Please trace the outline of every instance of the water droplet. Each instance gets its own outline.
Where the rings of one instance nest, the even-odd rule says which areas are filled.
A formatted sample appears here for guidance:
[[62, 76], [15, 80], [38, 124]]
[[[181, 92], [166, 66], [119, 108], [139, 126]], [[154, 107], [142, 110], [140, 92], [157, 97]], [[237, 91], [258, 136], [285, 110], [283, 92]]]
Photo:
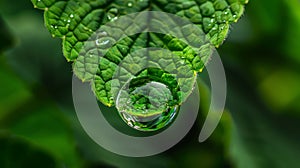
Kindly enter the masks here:
[[72, 21], [69, 19], [66, 21], [69, 23]]
[[94, 52], [92, 51], [88, 51], [87, 56], [89, 57], [93, 57], [94, 56]]
[[101, 38], [96, 40], [96, 45], [100, 47], [99, 48], [105, 49], [103, 48], [108, 48], [109, 45], [111, 41], [110, 40], [110, 39], [105, 38]]
[[160, 129], [171, 123], [179, 110], [179, 105], [173, 105], [172, 102], [174, 97], [173, 96], [170, 89], [165, 84], [158, 82], [150, 81], [138, 86], [133, 87], [135, 88], [125, 89], [129, 92], [119, 92], [119, 94], [116, 102], [116, 106], [123, 121], [127, 123], [131, 127], [137, 130], [142, 131], [155, 131]]
[[117, 8], [112, 8], [108, 11], [107, 16], [110, 21], [114, 21], [118, 19], [118, 12], [119, 12]]
[[70, 18], [73, 18], [75, 16], [72, 14], [70, 14]]
[[130, 1], [128, 4], [128, 7], [132, 7], [133, 5], [132, 1], [131, 3]]

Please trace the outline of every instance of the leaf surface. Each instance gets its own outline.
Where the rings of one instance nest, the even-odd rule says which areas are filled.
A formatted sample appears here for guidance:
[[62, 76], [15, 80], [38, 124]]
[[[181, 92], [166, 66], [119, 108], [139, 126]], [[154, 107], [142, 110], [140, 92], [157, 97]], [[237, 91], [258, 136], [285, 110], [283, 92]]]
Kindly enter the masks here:
[[[169, 50], [177, 56], [182, 56], [191, 67], [192, 71], [198, 72], [202, 70], [209, 59], [211, 53], [209, 52], [210, 46], [207, 47], [199, 58], [192, 48], [175, 37], [165, 34], [163, 35], [155, 33], [142, 33], [127, 37], [118, 41], [116, 39], [110, 38], [111, 34], [107, 37], [101, 37], [101, 41], [94, 39], [93, 44], [89, 50], [82, 53], [85, 47], [87, 41], [91, 40], [91, 36], [103, 25], [115, 21], [122, 16], [134, 13], [146, 11], [160, 11], [176, 15], [190, 21], [200, 29], [213, 46], [217, 47], [222, 44], [226, 37], [228, 32], [230, 23], [236, 22], [241, 16], [244, 10], [244, 6], [249, 0], [173, 0], [169, 1], [165, 0], [128, 0], [67, 0], [32, 0], [35, 7], [45, 10], [45, 23], [52, 36], [62, 38], [63, 48], [63, 53], [67, 60], [73, 62], [74, 72], [82, 81], [91, 81], [96, 97], [104, 104], [110, 106], [114, 105], [115, 96], [112, 92], [112, 80], [117, 67], [129, 54], [143, 48], [153, 47], [157, 47]], [[104, 47], [110, 43], [116, 43], [106, 51], [104, 56], [99, 59], [92, 55], [101, 53], [103, 49], [96, 44], [99, 43]], [[200, 39], [193, 32], [189, 32], [189, 29], [182, 29], [182, 33], [190, 39]], [[192, 87], [190, 87], [184, 92], [187, 96], [192, 91]], [[163, 63], [160, 67], [165, 67], [170, 64]], [[136, 27], [141, 29], [141, 24]], [[187, 84], [184, 81], [182, 85]], [[105, 31], [103, 36], [106, 36]], [[116, 29], [116, 32], [120, 30]]]

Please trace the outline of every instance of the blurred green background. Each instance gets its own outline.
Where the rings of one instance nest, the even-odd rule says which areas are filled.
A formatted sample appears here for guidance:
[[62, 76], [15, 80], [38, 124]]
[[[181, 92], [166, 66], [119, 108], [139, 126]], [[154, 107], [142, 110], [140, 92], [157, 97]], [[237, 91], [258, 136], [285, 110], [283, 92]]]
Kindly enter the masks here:
[[167, 167], [189, 167], [214, 168], [218, 167], [257, 168], [295, 168], [300, 167], [299, 157], [300, 153], [300, 9], [300, 0], [250, 0], [243, 17], [237, 24], [233, 24], [227, 40], [218, 50], [225, 67], [228, 83], [228, 93], [226, 107], [222, 120], [212, 136], [203, 143], [198, 143], [197, 139], [208, 107], [209, 89], [200, 83], [201, 99], [201, 112], [196, 123], [190, 132], [181, 142], [171, 149], [159, 155], [143, 158], [132, 158], [120, 156], [109, 152], [100, 147], [89, 138], [80, 125], [73, 107], [71, 87], [72, 71], [71, 64], [67, 63], [61, 52], [61, 41], [50, 36], [43, 23], [43, 12], [33, 8], [30, 0], [0, 0], [0, 150], [0, 168], [39, 167], [63, 167], [74, 168], [123, 167], [127, 168], [154, 167], [162, 168]]

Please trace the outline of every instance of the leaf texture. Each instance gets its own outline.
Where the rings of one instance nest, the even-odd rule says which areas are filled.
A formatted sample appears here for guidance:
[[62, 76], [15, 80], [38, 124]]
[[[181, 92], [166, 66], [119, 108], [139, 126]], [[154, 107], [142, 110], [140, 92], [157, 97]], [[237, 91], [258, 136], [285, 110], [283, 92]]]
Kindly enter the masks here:
[[[133, 53], [144, 48], [154, 47], [169, 50], [170, 52], [183, 60], [185, 65], [189, 67], [193, 74], [183, 78], [175, 75], [181, 86], [180, 101], [177, 103], [182, 103], [193, 89], [195, 75], [203, 69], [211, 54], [211, 46], [217, 47], [222, 44], [226, 37], [229, 29], [230, 23], [236, 22], [241, 16], [244, 10], [244, 6], [249, 0], [32, 0], [34, 7], [45, 10], [45, 23], [52, 36], [62, 38], [63, 48], [63, 53], [67, 60], [73, 62], [74, 73], [83, 81], [90, 81], [96, 96], [102, 103], [108, 106], [113, 106], [115, 101], [117, 91], [112, 90], [118, 90], [125, 81], [119, 80], [114, 80], [115, 74], [123, 71], [127, 76], [136, 77], [135, 72], [131, 70], [133, 66], [140, 66], [141, 61], [133, 61], [129, 67], [122, 63], [125, 59]], [[97, 32], [100, 27], [111, 22], [115, 21], [122, 16], [143, 11], [159, 11], [177, 15], [188, 20], [195, 25], [201, 30], [212, 46], [208, 45], [204, 45], [200, 42], [201, 46], [190, 46], [181, 40], [169, 34], [162, 34], [151, 32], [145, 32], [121, 38], [116, 35], [124, 33], [126, 26], [125, 22], [123, 28], [119, 29]], [[178, 60], [166, 59], [159, 57], [156, 61], [156, 68], [164, 68], [173, 66], [177, 72], [168, 72], [173, 76], [178, 72]], [[197, 44], [197, 40], [203, 40], [202, 37], [198, 37], [188, 28], [180, 30], [182, 34], [192, 40]], [[96, 38], [92, 38], [96, 31], [98, 36]], [[143, 26], [137, 24], [137, 30]], [[100, 57], [96, 57], [99, 53], [104, 54]], [[199, 58], [197, 52], [203, 53]], [[97, 38], [102, 33], [103, 37]], [[110, 31], [115, 33], [106, 33]], [[134, 25], [126, 25], [129, 27]], [[124, 65], [120, 68], [120, 64]]]

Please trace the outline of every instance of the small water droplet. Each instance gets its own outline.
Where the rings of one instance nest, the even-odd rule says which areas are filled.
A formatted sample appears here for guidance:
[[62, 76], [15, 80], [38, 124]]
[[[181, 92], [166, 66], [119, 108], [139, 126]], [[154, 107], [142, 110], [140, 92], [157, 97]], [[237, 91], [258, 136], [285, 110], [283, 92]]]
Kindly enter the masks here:
[[66, 21], [69, 23], [72, 21], [69, 19]]
[[128, 4], [128, 7], [132, 7], [133, 5], [132, 1], [131, 3], [130, 1]]
[[94, 54], [95, 55], [93, 51], [88, 51], [87, 56], [92, 58], [93, 56], [94, 58]]
[[72, 14], [70, 14], [70, 18], [73, 18], [75, 16]]
[[110, 40], [109, 39], [101, 38], [96, 40], [96, 45], [100, 47], [101, 48], [108, 48], [106, 47], [110, 44]]
[[108, 11], [107, 16], [110, 21], [114, 21], [118, 19], [118, 12], [119, 12], [117, 8], [112, 8]]

